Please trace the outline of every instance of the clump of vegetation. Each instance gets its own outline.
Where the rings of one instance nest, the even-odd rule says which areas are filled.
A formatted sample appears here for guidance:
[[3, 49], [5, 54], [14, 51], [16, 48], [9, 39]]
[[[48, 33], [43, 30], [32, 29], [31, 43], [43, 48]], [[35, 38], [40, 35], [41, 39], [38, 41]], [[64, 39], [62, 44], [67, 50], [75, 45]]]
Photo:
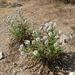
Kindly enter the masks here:
[[49, 22], [50, 23], [46, 23], [45, 26], [41, 27], [39, 32], [38, 30], [36, 31], [37, 30], [33, 30], [32, 37], [33, 35], [33, 40], [32, 40], [30, 45], [30, 40], [25, 40], [24, 44], [25, 42], [25, 52], [26, 50], [30, 52], [31, 51], [33, 56], [35, 57], [33, 58], [36, 58], [40, 60], [45, 59], [49, 61], [53, 61], [58, 58], [61, 53], [63, 52], [63, 47], [61, 43], [60, 45], [59, 37], [57, 32], [55, 28], [55, 23]]
[[24, 41], [25, 39], [30, 40], [31, 40], [31, 29], [29, 28], [29, 24], [27, 20], [28, 19], [25, 19], [20, 13], [19, 16], [14, 19], [16, 20], [12, 21], [11, 20], [11, 24], [10, 22], [11, 26], [10, 31], [15, 40], [20, 43], [24, 43]]
[[39, 59], [47, 59], [48, 61], [52, 60], [56, 60], [54, 59], [58, 58], [58, 56], [62, 53], [63, 49], [62, 51], [62, 46], [60, 45], [59, 44], [57, 33], [57, 31], [55, 29], [55, 23], [49, 22], [50, 23], [46, 23], [44, 27], [40, 28], [43, 30], [44, 34], [43, 35], [39, 32], [37, 31], [33, 31], [33, 34], [34, 40], [32, 40], [32, 45], [33, 55]]
[[32, 28], [31, 30], [29, 24], [26, 20], [27, 19], [24, 19], [20, 14], [20, 17], [11, 23], [11, 27], [10, 31], [13, 36], [15, 39], [16, 40], [22, 44], [21, 48], [19, 49], [22, 50], [22, 49], [28, 52], [31, 52], [34, 57], [39, 59], [39, 60], [43, 59], [47, 59], [49, 61], [54, 60], [59, 57], [59, 56], [63, 51], [62, 44], [60, 44], [59, 39], [59, 37], [55, 27], [56, 23], [50, 22], [45, 24], [45, 26], [41, 27], [39, 31], [37, 30], [38, 31], [34, 30], [32, 32]]

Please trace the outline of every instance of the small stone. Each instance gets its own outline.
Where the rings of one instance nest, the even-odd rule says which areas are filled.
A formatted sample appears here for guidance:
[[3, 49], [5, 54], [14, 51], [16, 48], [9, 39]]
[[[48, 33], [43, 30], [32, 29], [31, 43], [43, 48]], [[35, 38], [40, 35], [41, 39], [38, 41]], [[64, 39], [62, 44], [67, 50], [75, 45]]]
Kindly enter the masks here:
[[69, 75], [75, 75], [75, 72], [70, 72]]
[[54, 75], [53, 72], [50, 72], [49, 75]]
[[0, 60], [3, 59], [4, 56], [3, 52], [0, 52]]

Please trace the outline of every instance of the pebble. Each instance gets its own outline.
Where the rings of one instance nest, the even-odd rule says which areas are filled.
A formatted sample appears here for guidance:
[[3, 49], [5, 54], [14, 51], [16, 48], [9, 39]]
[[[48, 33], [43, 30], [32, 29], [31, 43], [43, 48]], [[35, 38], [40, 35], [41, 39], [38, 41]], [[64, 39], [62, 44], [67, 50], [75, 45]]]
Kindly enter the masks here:
[[2, 57], [4, 57], [3, 52], [0, 52], [0, 60], [4, 58]]

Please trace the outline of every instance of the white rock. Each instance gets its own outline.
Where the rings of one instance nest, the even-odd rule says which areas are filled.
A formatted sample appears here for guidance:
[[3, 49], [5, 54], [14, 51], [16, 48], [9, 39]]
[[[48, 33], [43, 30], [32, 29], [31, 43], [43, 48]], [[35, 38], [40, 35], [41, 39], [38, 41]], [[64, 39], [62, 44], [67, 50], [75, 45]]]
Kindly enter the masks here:
[[75, 72], [70, 72], [69, 75], [75, 75]]
[[4, 57], [3, 54], [3, 52], [0, 52], [0, 60]]

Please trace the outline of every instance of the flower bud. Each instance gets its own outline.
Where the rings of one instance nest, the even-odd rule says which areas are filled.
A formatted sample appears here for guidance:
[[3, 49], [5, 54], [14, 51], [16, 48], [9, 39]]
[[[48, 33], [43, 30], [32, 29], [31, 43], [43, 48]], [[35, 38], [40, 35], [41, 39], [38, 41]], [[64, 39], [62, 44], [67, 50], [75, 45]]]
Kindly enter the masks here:
[[51, 36], [52, 34], [52, 32], [49, 32], [48, 35]]
[[38, 56], [39, 54], [37, 50], [36, 49], [33, 53], [34, 56]]
[[24, 41], [25, 45], [30, 45], [30, 40], [26, 40]]
[[48, 36], [43, 36], [42, 40], [47, 40]]
[[35, 40], [38, 42], [39, 40], [40, 42], [40, 37], [37, 37]]
[[32, 44], [35, 44], [36, 41], [34, 40], [32, 40]]

